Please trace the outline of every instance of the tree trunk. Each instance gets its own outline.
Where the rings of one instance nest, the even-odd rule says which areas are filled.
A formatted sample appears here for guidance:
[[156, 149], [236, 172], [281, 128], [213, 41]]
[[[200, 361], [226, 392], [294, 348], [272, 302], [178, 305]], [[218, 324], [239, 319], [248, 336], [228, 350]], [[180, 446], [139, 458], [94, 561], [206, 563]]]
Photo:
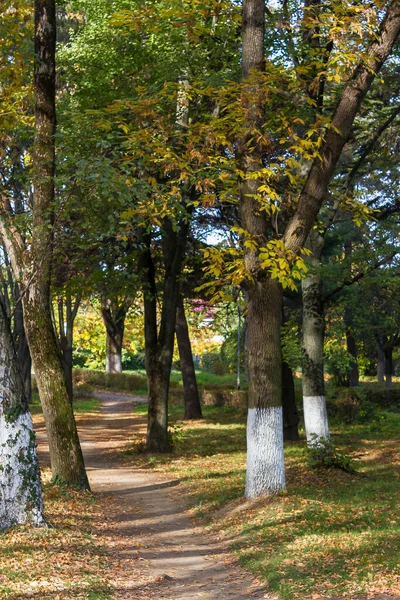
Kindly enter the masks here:
[[34, 190], [33, 205], [32, 234], [29, 251], [21, 252], [22, 242], [16, 239], [14, 231], [6, 228], [7, 249], [12, 262], [15, 275], [19, 274], [22, 285], [22, 299], [25, 327], [40, 395], [47, 432], [53, 476], [54, 480], [61, 483], [67, 482], [80, 487], [89, 488], [75, 422], [66, 387], [60, 353], [51, 316], [51, 305], [50, 286], [52, 259], [55, 158], [55, 132], [56, 124], [55, 101], [55, 70], [56, 16], [54, 0], [35, 0], [35, 58], [34, 81], [35, 113], [35, 134], [33, 152], [33, 186]]
[[23, 318], [23, 310], [20, 298], [20, 293], [18, 285], [14, 284], [14, 297], [16, 302], [14, 312], [14, 325], [13, 336], [15, 341], [15, 345], [21, 373], [24, 384], [24, 390], [28, 403], [31, 403], [32, 399], [32, 362], [29, 347], [26, 336]]
[[50, 299], [48, 293], [43, 294], [40, 288], [45, 287], [38, 282], [38, 287], [32, 285], [23, 297], [23, 302], [26, 330], [45, 421], [48, 439], [53, 477], [57, 483], [68, 483], [83, 488], [89, 488], [73, 412], [66, 386], [64, 370], [49, 308]]
[[123, 342], [122, 335], [118, 335], [112, 336], [107, 332], [106, 337], [106, 373], [122, 373], [122, 344]]
[[176, 322], [176, 334], [178, 345], [183, 383], [184, 395], [184, 420], [199, 419], [203, 419], [202, 414], [192, 352], [187, 321], [185, 313], [184, 304], [182, 295], [180, 295], [178, 300]]
[[392, 347], [388, 347], [384, 349], [385, 365], [385, 386], [388, 390], [392, 387], [393, 365], [393, 349]]
[[148, 385], [148, 423], [146, 443], [146, 450], [152, 452], [170, 452], [170, 446], [168, 431], [168, 402], [169, 384], [172, 362], [179, 288], [178, 278], [181, 272], [185, 248], [189, 227], [189, 218], [186, 218], [176, 230], [169, 219], [164, 219], [163, 226], [163, 252], [165, 272], [162, 299], [162, 305], [159, 330], [157, 326], [157, 292], [155, 280], [155, 269], [150, 249], [151, 239], [147, 233], [143, 235], [143, 246], [140, 258], [139, 267], [143, 278], [144, 286], [145, 349], [146, 359], [146, 369]]
[[378, 383], [379, 383], [383, 384], [385, 379], [384, 377], [385, 371], [385, 356], [380, 344], [378, 342], [377, 349], [377, 357], [378, 355], [377, 364], [377, 371]]
[[310, 233], [308, 244], [312, 253], [307, 259], [310, 271], [302, 281], [303, 318], [302, 371], [303, 405], [304, 419], [307, 441], [309, 445], [318, 444], [321, 439], [329, 440], [329, 429], [326, 406], [323, 361], [325, 325], [321, 276], [318, 270], [323, 246], [323, 239], [315, 229]]
[[126, 312], [126, 308], [125, 304], [119, 305], [117, 300], [113, 301], [103, 296], [101, 306], [101, 312], [106, 331], [106, 373], [122, 373], [122, 350]]
[[350, 328], [346, 328], [346, 338], [347, 350], [352, 358], [350, 366], [349, 377], [349, 387], [359, 387], [359, 372], [357, 358], [357, 348], [356, 341], [352, 332]]
[[[59, 338], [64, 374], [68, 394], [71, 406], [73, 402], [73, 331], [74, 321], [79, 308], [81, 298], [81, 294], [77, 294], [73, 305], [71, 293], [66, 292], [65, 300], [61, 295], [58, 300], [59, 334]], [[64, 304], [65, 306], [65, 314], [64, 311]]]
[[281, 368], [281, 335], [282, 289], [277, 281], [265, 277], [248, 288], [248, 325], [249, 329], [248, 364], [249, 373], [247, 439], [247, 464], [245, 496], [249, 498], [277, 493], [285, 489], [285, 477], [283, 447], [282, 373]]
[[[261, 269], [257, 250], [244, 244], [244, 257], [246, 270], [249, 275], [247, 286], [248, 320], [248, 402], [247, 441], [247, 464], [245, 496], [249, 498], [278, 493], [285, 489], [285, 479], [283, 445], [283, 432], [281, 352], [281, 337], [282, 289], [280, 284]], [[264, 45], [265, 11], [264, 0], [244, 0], [242, 23], [242, 78], [244, 86], [242, 104], [246, 119], [245, 123], [246, 131], [244, 138], [237, 141], [237, 157], [242, 177], [239, 187], [241, 221], [247, 235], [261, 247], [268, 241], [269, 227], [264, 213], [260, 211], [258, 199], [259, 178], [258, 174], [263, 165], [262, 159], [265, 149], [262, 144], [263, 116], [264, 107], [261, 91], [261, 80], [257, 79], [256, 73], [262, 73], [265, 68]]]
[[31, 523], [36, 526], [45, 526], [44, 520], [40, 477], [36, 451], [35, 439], [27, 400], [24, 393], [24, 386], [18, 366], [18, 361], [14, 347], [8, 319], [2, 303], [0, 301], [0, 530], [16, 524]]
[[[348, 379], [349, 387], [359, 387], [359, 373], [357, 357], [357, 348], [356, 341], [353, 334], [353, 324], [352, 311], [350, 307], [346, 305], [344, 313], [344, 320], [346, 327], [346, 340], [347, 350], [351, 357], [349, 374], [348, 375]], [[349, 237], [345, 242], [344, 246], [345, 252], [345, 258], [348, 259], [348, 263], [347, 268], [349, 273], [349, 277], [351, 278], [352, 262], [351, 264], [352, 245], [352, 241]]]
[[287, 363], [283, 360], [282, 365], [282, 393], [284, 440], [287, 441], [299, 441], [299, 435], [298, 428], [299, 420], [299, 416], [296, 404], [294, 380], [292, 371]]

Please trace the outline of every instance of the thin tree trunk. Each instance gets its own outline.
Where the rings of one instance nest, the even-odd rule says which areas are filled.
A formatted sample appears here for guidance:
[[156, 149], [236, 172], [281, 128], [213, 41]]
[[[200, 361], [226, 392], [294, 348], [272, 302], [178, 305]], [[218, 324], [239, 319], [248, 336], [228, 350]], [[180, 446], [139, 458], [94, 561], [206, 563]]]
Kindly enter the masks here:
[[0, 530], [16, 524], [32, 523], [36, 526], [42, 526], [46, 524], [44, 519], [40, 478], [33, 427], [28, 408], [28, 403], [24, 393], [24, 387], [19, 368], [8, 319], [2, 303], [0, 301]]
[[299, 441], [299, 436], [298, 428], [299, 420], [299, 416], [296, 404], [294, 380], [292, 371], [286, 361], [282, 361], [282, 396], [283, 416], [284, 438], [285, 441]]
[[384, 353], [380, 344], [378, 342], [377, 349], [377, 371], [378, 383], [379, 383], [383, 384], [385, 380], [384, 373], [385, 375], [385, 357]]
[[388, 347], [384, 349], [385, 365], [385, 387], [388, 389], [392, 388], [393, 365], [393, 349], [392, 347]]
[[103, 297], [101, 304], [101, 312], [106, 331], [106, 373], [122, 373], [122, 353], [123, 341], [126, 313], [126, 306], [123, 304], [119, 306], [118, 301]]
[[14, 312], [14, 330], [13, 332], [20, 369], [24, 385], [25, 395], [29, 404], [32, 400], [32, 362], [28, 342], [26, 336], [23, 317], [23, 310], [20, 295], [19, 288], [16, 284], [15, 296], [17, 296]]
[[347, 350], [352, 357], [350, 366], [349, 377], [349, 387], [359, 387], [359, 371], [357, 357], [357, 348], [356, 341], [352, 332], [350, 328], [346, 328], [346, 338]]
[[199, 419], [203, 418], [202, 414], [193, 358], [192, 351], [183, 299], [181, 294], [178, 299], [176, 322], [176, 334], [178, 345], [183, 383], [184, 395], [184, 420]]
[[307, 441], [309, 445], [318, 444], [320, 440], [329, 440], [329, 427], [326, 407], [323, 360], [325, 324], [322, 290], [322, 282], [319, 270], [323, 243], [323, 238], [314, 230], [310, 233], [308, 244], [312, 253], [307, 259], [310, 271], [302, 281], [303, 320], [302, 369], [303, 406], [304, 419]]
[[[346, 327], [346, 340], [347, 350], [351, 357], [350, 368], [348, 376], [349, 387], [359, 387], [359, 373], [357, 357], [357, 347], [355, 338], [353, 332], [353, 324], [352, 311], [347, 305], [344, 312], [344, 320]], [[345, 256], [349, 262], [347, 266], [350, 278], [351, 276], [351, 267], [352, 241], [349, 237], [345, 242], [344, 246], [345, 250]]]
[[77, 294], [73, 305], [72, 296], [67, 290], [65, 299], [60, 295], [58, 302], [59, 334], [59, 339], [63, 366], [66, 385], [71, 406], [73, 402], [73, 331], [74, 323], [81, 301], [81, 294]]

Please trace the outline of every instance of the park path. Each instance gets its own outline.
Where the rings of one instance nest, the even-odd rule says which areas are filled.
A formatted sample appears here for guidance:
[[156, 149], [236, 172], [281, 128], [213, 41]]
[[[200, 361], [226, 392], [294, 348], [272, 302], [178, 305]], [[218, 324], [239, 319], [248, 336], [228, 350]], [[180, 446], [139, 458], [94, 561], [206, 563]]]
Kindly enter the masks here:
[[[118, 600], [230, 600], [245, 600], [271, 598], [262, 587], [237, 565], [232, 562], [223, 542], [214, 538], [195, 525], [185, 512], [186, 508], [178, 480], [163, 478], [159, 475], [124, 465], [121, 459], [120, 449], [130, 442], [134, 435], [144, 430], [145, 418], [132, 413], [133, 403], [146, 401], [140, 397], [98, 391], [95, 395], [102, 400], [101, 413], [78, 417], [78, 427], [91, 487], [105, 503], [108, 517], [104, 533], [108, 541], [107, 549], [112, 566], [106, 575]], [[46, 444], [44, 428], [39, 428], [37, 440], [41, 459], [46, 461]]]

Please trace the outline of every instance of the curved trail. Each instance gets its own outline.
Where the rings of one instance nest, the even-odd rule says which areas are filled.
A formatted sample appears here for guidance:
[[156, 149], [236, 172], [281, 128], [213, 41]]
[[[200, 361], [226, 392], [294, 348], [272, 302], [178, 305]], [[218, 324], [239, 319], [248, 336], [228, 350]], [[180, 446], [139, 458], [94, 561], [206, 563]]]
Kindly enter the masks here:
[[[133, 403], [146, 401], [139, 397], [117, 394], [98, 392], [97, 396], [102, 400], [101, 414], [77, 418], [78, 426], [90, 483], [93, 491], [100, 494], [107, 506], [109, 518], [107, 525], [107, 535], [110, 542], [110, 557], [114, 567], [109, 577], [116, 598], [123, 600], [197, 600], [202, 598], [212, 600], [243, 600], [271, 598], [248, 574], [235, 565], [224, 566], [227, 555], [222, 543], [217, 541], [193, 524], [192, 520], [185, 514], [185, 506], [177, 480], [166, 480], [156, 474], [137, 469], [124, 467], [117, 451], [131, 441], [133, 435], [144, 429], [144, 418], [132, 413]], [[46, 443], [44, 430], [40, 427], [37, 438], [41, 459], [46, 460]]]

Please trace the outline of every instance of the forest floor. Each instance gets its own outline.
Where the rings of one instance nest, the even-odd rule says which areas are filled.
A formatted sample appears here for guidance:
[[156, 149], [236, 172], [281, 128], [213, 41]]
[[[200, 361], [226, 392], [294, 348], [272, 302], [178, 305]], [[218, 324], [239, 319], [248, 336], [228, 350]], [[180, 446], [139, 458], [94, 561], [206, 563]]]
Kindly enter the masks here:
[[[400, 600], [400, 563], [399, 508], [400, 458], [399, 446], [400, 411], [382, 411], [365, 423], [346, 425], [332, 421], [332, 436], [338, 448], [356, 459], [358, 473], [351, 474], [338, 470], [311, 471], [307, 463], [303, 430], [300, 442], [285, 445], [288, 492], [281, 496], [248, 503], [243, 498], [245, 467], [246, 410], [205, 406], [203, 420], [182, 423], [182, 406], [170, 406], [170, 429], [175, 451], [167, 455], [143, 454], [147, 407], [143, 398], [115, 392], [97, 392], [97, 398], [80, 399], [73, 403], [90, 480], [94, 494], [52, 484], [43, 418], [38, 402], [32, 406], [42, 471], [47, 528], [19, 527], [0, 533], [0, 600], [192, 600], [202, 598], [213, 600], [247, 600], [256, 599], [307, 600]], [[248, 572], [264, 579], [261, 585]]]
[[[95, 535], [105, 550], [102, 577], [109, 585], [109, 595], [87, 591], [87, 598], [95, 600], [108, 597], [124, 600], [196, 600], [203, 598], [218, 600], [247, 600], [273, 597], [234, 561], [223, 540], [204, 532], [186, 513], [186, 508], [178, 480], [135, 468], [127, 468], [121, 458], [121, 451], [136, 434], [144, 432], [146, 421], [143, 416], [133, 414], [133, 403], [142, 402], [143, 398], [105, 392], [96, 394], [101, 400], [101, 412], [78, 416], [77, 421], [91, 488], [100, 498], [107, 520]], [[48, 463], [45, 431], [41, 419], [36, 417], [37, 440], [41, 463]], [[64, 598], [63, 594], [47, 596]], [[20, 597], [33, 597], [29, 594]]]

